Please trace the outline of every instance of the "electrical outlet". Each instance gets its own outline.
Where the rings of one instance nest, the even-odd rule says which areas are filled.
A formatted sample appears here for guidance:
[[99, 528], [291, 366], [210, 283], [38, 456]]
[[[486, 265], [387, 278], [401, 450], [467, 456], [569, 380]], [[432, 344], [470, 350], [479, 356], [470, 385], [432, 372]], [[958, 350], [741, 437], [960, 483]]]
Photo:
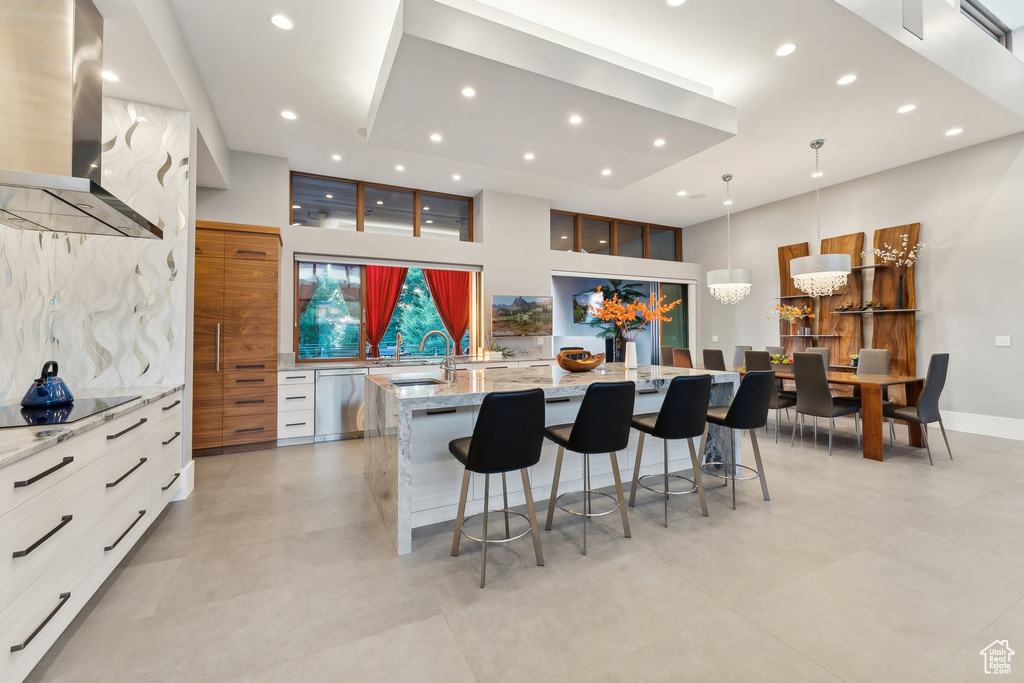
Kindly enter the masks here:
[[1008, 336], [995, 336], [995, 347], [1011, 347], [1011, 337], [1007, 335]]
[[536, 345], [539, 346], [543, 346], [543, 338], [541, 337], [537, 337], [536, 340]]
[[718, 336], [717, 335], [713, 335], [712, 338], [712, 342], [718, 342], [719, 340]]

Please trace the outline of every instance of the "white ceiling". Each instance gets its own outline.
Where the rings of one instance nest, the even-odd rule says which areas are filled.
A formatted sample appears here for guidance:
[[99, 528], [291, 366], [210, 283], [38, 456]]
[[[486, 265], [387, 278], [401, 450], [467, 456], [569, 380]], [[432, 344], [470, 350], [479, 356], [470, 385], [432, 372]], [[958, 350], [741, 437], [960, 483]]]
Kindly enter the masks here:
[[[739, 135], [618, 190], [459, 161], [425, 152], [396, 151], [370, 145], [364, 130], [399, 0], [171, 0], [232, 149], [286, 157], [294, 170], [470, 195], [485, 188], [552, 199], [552, 207], [681, 226], [724, 215], [722, 174], [731, 171], [734, 212], [812, 190], [813, 155], [808, 141], [823, 136], [822, 167], [826, 186], [1024, 130], [1024, 121], [834, 2], [819, 0], [690, 0], [675, 9], [658, 0], [486, 0], [484, 4], [663, 71], [710, 87], [716, 100], [737, 107]], [[116, 70], [139, 56], [122, 49], [107, 11], [132, 0], [97, 1], [108, 22], [107, 64]], [[276, 12], [286, 13], [297, 25], [288, 33], [274, 28], [267, 19]], [[789, 58], [774, 57], [775, 47], [793, 41], [799, 48]], [[410, 105], [406, 115], [409, 127], [422, 127], [419, 109]], [[835, 81], [846, 72], [859, 75], [855, 83], [839, 87]], [[896, 115], [897, 106], [913, 102], [918, 108], [910, 114]], [[132, 84], [123, 79], [117, 96], [132, 97]], [[282, 109], [295, 110], [299, 119], [289, 122], [279, 116]], [[949, 138], [943, 132], [956, 126], [965, 132]], [[622, 139], [631, 139], [638, 131], [622, 129]], [[465, 6], [466, 0], [446, 0], [446, 4]], [[688, 199], [704, 193], [707, 200]]]

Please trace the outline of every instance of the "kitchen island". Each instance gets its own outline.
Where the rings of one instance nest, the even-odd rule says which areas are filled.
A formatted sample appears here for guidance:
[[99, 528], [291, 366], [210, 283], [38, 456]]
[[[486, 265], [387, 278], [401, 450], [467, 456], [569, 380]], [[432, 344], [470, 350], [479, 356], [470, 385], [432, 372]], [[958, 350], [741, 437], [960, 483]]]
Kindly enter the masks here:
[[[591, 372], [569, 373], [557, 368], [506, 368], [458, 370], [451, 382], [444, 381], [439, 371], [366, 377], [364, 463], [368, 485], [399, 556], [412, 552], [412, 529], [455, 518], [464, 467], [448, 453], [448, 441], [472, 434], [478, 408], [486, 393], [541, 388], [546, 398], [546, 425], [572, 422], [588, 385], [596, 382], [635, 381], [637, 390], [635, 413], [657, 412], [672, 377], [699, 374], [713, 375], [711, 405], [728, 405], [739, 382], [739, 373], [645, 365], [628, 371], [623, 364], [609, 363]], [[546, 439], [540, 462], [529, 471], [534, 499], [541, 501], [549, 497], [557, 448]], [[708, 461], [721, 461], [731, 441], [727, 431], [711, 425], [705, 451]], [[669, 443], [670, 472], [691, 469], [687, 445], [682, 440]], [[596, 488], [613, 484], [610, 462], [603, 457], [592, 458], [591, 481]], [[568, 453], [559, 488], [564, 491], [581, 488], [582, 473]], [[483, 475], [473, 475], [467, 505], [467, 514], [483, 510]], [[628, 454], [618, 454], [623, 480], [631, 480], [637, 433], [632, 433]], [[526, 502], [519, 477], [509, 477], [509, 505], [518, 505]], [[651, 447], [641, 474], [661, 472], [660, 448]], [[739, 440], [734, 440], [733, 457], [739, 463]]]

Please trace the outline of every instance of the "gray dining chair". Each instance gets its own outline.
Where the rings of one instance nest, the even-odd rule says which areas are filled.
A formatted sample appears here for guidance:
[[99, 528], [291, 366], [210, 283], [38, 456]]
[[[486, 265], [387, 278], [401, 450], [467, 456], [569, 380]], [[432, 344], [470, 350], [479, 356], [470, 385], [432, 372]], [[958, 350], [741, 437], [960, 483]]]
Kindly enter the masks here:
[[752, 350], [753, 346], [744, 346], [738, 345], [734, 347], [733, 368], [739, 368], [744, 365], [745, 359], [744, 355], [746, 351]]
[[670, 345], [660, 345], [660, 364], [663, 366], [673, 366], [674, 360], [673, 351], [674, 347]]
[[[776, 389], [771, 398], [769, 410], [775, 410], [775, 442], [778, 443], [781, 414], [781, 410], [785, 409], [789, 418], [789, 408], [796, 405], [796, 396], [788, 392], [784, 394], [780, 393], [778, 383], [776, 381]], [[747, 372], [758, 371], [774, 371], [770, 361], [770, 354], [766, 351], [757, 351], [749, 350], [745, 352], [744, 362]]]
[[916, 406], [908, 406], [891, 403], [883, 406], [883, 417], [888, 417], [890, 421], [890, 446], [892, 446], [892, 436], [894, 432], [893, 420], [901, 420], [922, 425], [922, 430], [930, 464], [934, 465], [927, 436], [927, 424], [938, 422], [951, 460], [953, 458], [938, 406], [938, 402], [946, 379], [949, 357], [949, 353], [939, 353], [931, 356], [924, 386]]
[[693, 368], [692, 357], [689, 349], [681, 348], [673, 348], [673, 364], [675, 367], [686, 368]]
[[726, 370], [724, 355], [721, 349], [703, 349], [703, 359], [704, 369], [724, 371]]
[[823, 359], [826, 373], [829, 371], [830, 363], [830, 349], [826, 347], [808, 347], [805, 352], [812, 353], [816, 353], [821, 355]]
[[793, 422], [791, 446], [795, 445], [795, 437], [798, 421], [804, 427], [804, 416], [810, 415], [814, 420], [815, 439], [817, 435], [817, 417], [829, 418], [829, 456], [833, 451], [834, 418], [853, 413], [855, 421], [855, 429], [860, 447], [859, 417], [860, 405], [852, 400], [833, 397], [829, 388], [824, 364], [820, 355], [813, 353], [795, 353], [794, 357], [794, 376], [796, 384], [796, 408], [797, 418]]
[[784, 347], [780, 346], [766, 346], [765, 351], [772, 355], [783, 355], [785, 352]]

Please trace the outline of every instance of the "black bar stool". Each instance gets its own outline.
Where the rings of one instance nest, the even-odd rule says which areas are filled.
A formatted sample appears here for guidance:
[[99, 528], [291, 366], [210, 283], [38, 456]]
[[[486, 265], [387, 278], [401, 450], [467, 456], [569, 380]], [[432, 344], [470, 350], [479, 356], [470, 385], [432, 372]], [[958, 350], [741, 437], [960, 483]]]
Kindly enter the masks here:
[[[635, 384], [631, 381], [594, 384], [588, 387], [574, 423], [548, 427], [544, 431], [544, 436], [559, 445], [547, 515], [545, 529], [551, 530], [555, 506], [570, 514], [583, 517], [583, 554], [586, 554], [587, 528], [587, 519], [620, 510], [625, 538], [631, 537], [617, 460], [616, 451], [627, 449], [635, 397]], [[583, 490], [566, 492], [559, 496], [557, 492], [563, 458], [565, 449], [583, 454]], [[616, 491], [615, 498], [604, 492], [591, 490], [589, 454], [609, 452]], [[557, 504], [558, 498], [572, 493], [583, 493], [583, 512], [570, 510]], [[591, 497], [595, 494], [618, 500], [614, 509], [604, 512], [592, 513]]]
[[[528, 531], [510, 538], [508, 514], [513, 514], [528, 519], [534, 543], [537, 565], [542, 567], [544, 562], [527, 468], [538, 463], [542, 449], [545, 410], [544, 395], [541, 389], [488, 393], [482, 401], [472, 436], [449, 441], [449, 450], [465, 467], [451, 554], [457, 556], [462, 535], [482, 543], [481, 577], [480, 586], [484, 588], [485, 580], [487, 547], [488, 543], [504, 543], [522, 538]], [[504, 508], [493, 512], [504, 512], [505, 524], [505, 539], [487, 539], [489, 491], [489, 475], [500, 473], [502, 477]], [[528, 515], [509, 510], [505, 473], [518, 469], [522, 477]], [[471, 472], [485, 474], [484, 511], [464, 518]], [[462, 530], [464, 522], [479, 515], [483, 516], [482, 537], [473, 537]]]
[[[735, 430], [746, 430], [750, 434], [757, 469], [732, 462], [733, 453], [730, 447], [727, 461], [723, 463], [705, 463], [702, 469], [706, 474], [725, 479], [725, 485], [732, 481], [733, 510], [735, 507], [735, 482], [759, 478], [765, 501], [770, 500], [755, 430], [766, 426], [771, 394], [775, 391], [774, 372], [747, 372], [743, 378], [730, 406], [713, 406], [708, 409], [707, 422]], [[746, 477], [736, 477], [736, 470], [740, 468], [751, 471], [755, 475]], [[707, 469], [724, 465], [727, 471], [718, 472]]]
[[[700, 451], [703, 455], [707, 433], [707, 414], [710, 398], [712, 382], [709, 375], [675, 377], [671, 382], [659, 412], [633, 416], [632, 426], [640, 432], [628, 506], [634, 507], [637, 485], [664, 496], [665, 526], [668, 527], [668, 501], [670, 495], [684, 495], [697, 491], [703, 516], [708, 516], [704, 490], [700, 475], [701, 470], [692, 439], [700, 435]], [[693, 481], [678, 474], [668, 474], [668, 441], [686, 439], [689, 448], [694, 477]], [[663, 440], [664, 473], [639, 476], [644, 440], [647, 434]], [[669, 491], [669, 477], [685, 480], [692, 485], [688, 490]], [[644, 483], [645, 479], [662, 476], [664, 489], [658, 489]]]

